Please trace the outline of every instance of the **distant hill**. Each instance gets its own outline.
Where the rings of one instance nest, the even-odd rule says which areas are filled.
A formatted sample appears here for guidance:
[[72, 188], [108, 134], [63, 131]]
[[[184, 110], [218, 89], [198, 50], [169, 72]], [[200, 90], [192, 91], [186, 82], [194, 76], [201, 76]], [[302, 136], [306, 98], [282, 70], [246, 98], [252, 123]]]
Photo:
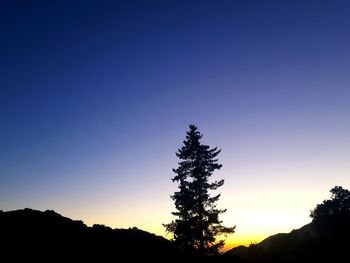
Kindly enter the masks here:
[[[0, 222], [1, 256], [6, 258], [9, 256], [10, 260], [7, 262], [16, 262], [16, 259], [21, 259], [26, 258], [49, 262], [59, 259], [69, 262], [72, 258], [80, 260], [105, 259], [109, 262], [113, 262], [124, 257], [128, 259], [139, 258], [154, 258], [173, 257], [178, 255], [177, 252], [170, 241], [162, 237], [135, 228], [127, 229], [112, 229], [103, 225], [94, 225], [91, 227], [86, 226], [82, 221], [76, 221], [62, 216], [54, 211], [48, 210], [44, 212], [25, 208], [27, 209], [6, 212], [0, 211]], [[52, 257], [51, 259], [46, 256]]]
[[[144, 262], [164, 260], [171, 261], [180, 256], [172, 242], [164, 238], [136, 228], [122, 229], [115, 229], [102, 225], [86, 226], [83, 222], [64, 217], [54, 211], [50, 210], [44, 212], [26, 208], [26, 209], [6, 212], [0, 211], [0, 250], [2, 258], [9, 259], [5, 262], [75, 262], [93, 261], [100, 262]], [[289, 233], [276, 234], [265, 239], [259, 243], [247, 247], [241, 246], [228, 251], [223, 256], [210, 258], [210, 262], [279, 262], [283, 263], [304, 262], [336, 262], [348, 257], [348, 250], [350, 246], [350, 213], [348, 209], [334, 214], [314, 218], [311, 223]], [[201, 262], [209, 262], [207, 258]]]
[[348, 249], [350, 246], [350, 212], [340, 214], [327, 216], [319, 220], [314, 220], [310, 223], [300, 228], [289, 233], [282, 233], [271, 236], [258, 243], [248, 247], [240, 246], [227, 251], [225, 254], [243, 262], [315, 262], [327, 260], [332, 261], [344, 258], [348, 258]]

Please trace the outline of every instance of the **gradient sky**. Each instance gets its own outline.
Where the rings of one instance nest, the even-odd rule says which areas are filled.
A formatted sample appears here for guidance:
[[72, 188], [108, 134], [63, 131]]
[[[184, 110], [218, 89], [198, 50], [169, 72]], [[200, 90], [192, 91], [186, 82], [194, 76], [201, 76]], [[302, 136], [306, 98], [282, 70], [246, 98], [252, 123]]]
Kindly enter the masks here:
[[309, 210], [329, 196], [329, 190], [336, 185], [350, 188], [350, 1], [95, 1], [5, 1], [0, 3], [0, 210], [10, 210], [28, 207], [44, 210], [51, 209], [74, 219], [82, 219], [86, 224], [100, 223], [115, 227], [137, 227], [165, 236], [162, 224], [170, 221], [174, 206], [169, 196], [177, 187], [170, 179], [173, 175], [171, 169], [177, 167], [176, 150], [181, 146], [189, 123], [195, 123], [204, 135], [203, 142], [223, 149], [219, 158], [224, 167], [213, 178], [225, 180], [219, 205], [229, 211], [222, 217], [226, 226], [238, 225], [236, 232], [228, 241], [229, 245], [248, 244], [278, 232], [288, 232], [310, 222]]

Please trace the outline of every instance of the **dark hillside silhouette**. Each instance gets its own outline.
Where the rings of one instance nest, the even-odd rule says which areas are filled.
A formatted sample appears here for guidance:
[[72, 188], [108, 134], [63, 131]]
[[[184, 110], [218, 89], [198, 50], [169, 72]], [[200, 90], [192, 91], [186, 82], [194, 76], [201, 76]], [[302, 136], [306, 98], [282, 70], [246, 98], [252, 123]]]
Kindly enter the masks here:
[[[87, 226], [81, 221], [76, 221], [62, 216], [51, 209], [44, 212], [28, 209], [4, 212], [0, 210], [0, 219], [1, 257], [10, 262], [68, 262], [75, 261], [80, 262], [93, 260], [97, 262], [122, 262], [129, 261], [143, 262], [165, 260], [167, 261], [182, 256], [171, 241], [136, 228], [122, 229], [115, 229], [102, 225]], [[203, 258], [202, 262], [294, 262], [348, 262], [348, 250], [350, 243], [350, 208], [349, 204], [350, 192], [342, 187], [336, 187], [331, 190], [332, 195], [330, 199], [324, 201], [311, 211], [312, 222], [287, 234], [277, 234], [269, 237], [259, 243], [247, 247], [241, 246], [226, 252], [224, 256], [215, 256]]]
[[103, 225], [95, 225], [91, 227], [86, 226], [82, 221], [75, 221], [48, 210], [44, 212], [28, 209], [2, 212], [0, 212], [0, 225], [1, 249], [2, 257], [9, 256], [13, 262], [24, 258], [38, 260], [43, 260], [47, 255], [55, 259], [61, 259], [68, 263], [70, 258], [90, 260], [88, 259], [104, 259], [109, 262], [112, 262], [125, 257], [129, 259], [138, 258], [147, 258], [149, 259], [167, 257], [173, 257], [177, 255], [176, 251], [173, 247], [171, 242], [162, 237], [135, 228], [127, 229], [112, 229]]
[[302, 227], [287, 234], [277, 234], [269, 237], [257, 244], [252, 245], [248, 248], [244, 247], [239, 247], [226, 252], [226, 254], [240, 259], [244, 262], [324, 262], [326, 261], [333, 262], [343, 259], [348, 259], [343, 262], [349, 260], [348, 251], [350, 244], [350, 192], [342, 187], [334, 187], [331, 191], [332, 195], [331, 199], [326, 200], [321, 204], [317, 205], [315, 209], [311, 211], [312, 222]]

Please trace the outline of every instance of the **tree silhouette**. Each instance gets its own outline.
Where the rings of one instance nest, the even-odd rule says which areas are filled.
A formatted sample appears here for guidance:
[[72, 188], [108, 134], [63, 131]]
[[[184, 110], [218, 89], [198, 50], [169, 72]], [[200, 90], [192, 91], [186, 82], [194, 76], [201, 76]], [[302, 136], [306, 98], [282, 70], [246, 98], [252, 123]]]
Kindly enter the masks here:
[[227, 211], [224, 209], [218, 209], [215, 203], [219, 200], [220, 194], [211, 197], [209, 191], [218, 189], [224, 184], [224, 180], [209, 182], [209, 179], [214, 171], [219, 169], [223, 166], [218, 163], [217, 155], [221, 152], [216, 148], [211, 148], [207, 145], [201, 144], [200, 140], [202, 136], [195, 125], [190, 125], [186, 138], [182, 147], [176, 154], [180, 160], [178, 168], [172, 170], [176, 174], [172, 179], [173, 182], [177, 182], [179, 190], [174, 193], [171, 197], [175, 201], [175, 206], [177, 211], [172, 213], [178, 218], [167, 224], [164, 225], [168, 233], [172, 233], [176, 244], [184, 253], [192, 255], [215, 255], [224, 244], [224, 240], [215, 241], [217, 236], [234, 233], [235, 227], [224, 227], [219, 219], [219, 215]]
[[315, 209], [311, 211], [310, 217], [311, 217], [315, 220], [317, 220], [326, 216], [335, 215], [342, 213], [349, 213], [350, 211], [350, 191], [341, 187], [342, 186], [336, 186], [329, 191], [332, 193], [331, 198], [332, 199], [324, 200], [322, 204], [318, 204]]

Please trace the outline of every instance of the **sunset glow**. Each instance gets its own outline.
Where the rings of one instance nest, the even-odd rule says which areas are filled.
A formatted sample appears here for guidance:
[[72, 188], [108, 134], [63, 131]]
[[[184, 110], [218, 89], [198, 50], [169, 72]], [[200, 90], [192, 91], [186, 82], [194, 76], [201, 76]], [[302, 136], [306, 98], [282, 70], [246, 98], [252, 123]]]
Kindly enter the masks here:
[[135, 227], [169, 238], [161, 224], [171, 222], [174, 203], [169, 196], [178, 188], [171, 180], [178, 161], [175, 153], [182, 143], [189, 124], [196, 124], [203, 135], [203, 143], [223, 149], [218, 158], [223, 168], [214, 174], [213, 180], [226, 179], [220, 190], [219, 207], [228, 210], [221, 217], [225, 226], [236, 226], [236, 232], [227, 239], [226, 248], [258, 242], [273, 234], [292, 231], [310, 222], [310, 210], [329, 196], [329, 190], [337, 184], [350, 189], [350, 63], [349, 4], [345, 1], [334, 5], [332, 1], [309, 1], [220, 1], [203, 1], [157, 1], [153, 4], [137, 1], [108, 2], [100, 6], [89, 1], [75, 1], [59, 5], [44, 1], [39, 4], [21, 4], [5, 1], [0, 8], [1, 29], [0, 88], [0, 210], [12, 210], [28, 207], [41, 210], [52, 209], [65, 216], [84, 221], [87, 225], [104, 224], [113, 228]]

